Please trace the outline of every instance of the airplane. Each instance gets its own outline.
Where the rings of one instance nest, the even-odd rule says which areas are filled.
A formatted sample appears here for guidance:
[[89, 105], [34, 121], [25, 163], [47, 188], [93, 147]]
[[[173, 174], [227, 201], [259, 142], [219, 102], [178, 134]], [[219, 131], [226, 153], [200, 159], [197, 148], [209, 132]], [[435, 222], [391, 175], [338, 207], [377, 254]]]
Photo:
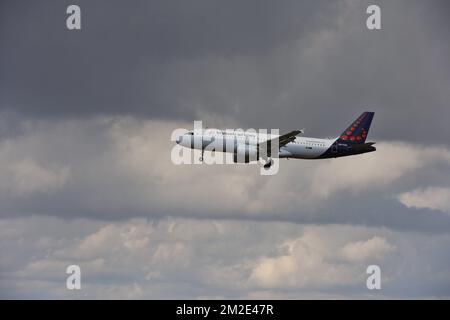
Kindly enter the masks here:
[[[199, 161], [203, 161], [203, 157], [205, 149], [212, 151], [232, 152], [234, 163], [247, 163], [261, 159], [265, 161], [264, 168], [268, 169], [273, 163], [272, 157], [292, 159], [322, 159], [342, 157], [361, 154], [376, 151], [374, 146], [375, 142], [366, 142], [366, 138], [375, 112], [364, 112], [355, 120], [338, 137], [331, 139], [325, 139], [297, 136], [305, 131], [303, 130], [295, 130], [282, 135], [276, 135], [251, 132], [246, 132], [239, 130], [224, 130], [208, 129], [196, 131], [190, 131], [180, 136], [176, 139], [176, 143], [184, 147], [194, 149], [198, 149], [203, 151]], [[272, 153], [271, 145], [275, 145], [278, 143], [278, 152]]]

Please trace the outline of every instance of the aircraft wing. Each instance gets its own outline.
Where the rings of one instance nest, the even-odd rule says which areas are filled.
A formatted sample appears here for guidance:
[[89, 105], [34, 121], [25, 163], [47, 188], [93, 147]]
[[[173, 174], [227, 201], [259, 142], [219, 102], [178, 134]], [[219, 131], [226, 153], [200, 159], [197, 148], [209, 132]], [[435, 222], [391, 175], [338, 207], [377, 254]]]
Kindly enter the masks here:
[[[278, 148], [280, 148], [293, 141], [294, 141], [297, 135], [304, 132], [303, 128], [302, 130], [295, 130], [288, 133], [275, 138], [267, 141], [268, 142], [264, 143], [263, 142], [264, 146], [267, 146], [266, 154], [270, 156], [270, 152], [272, 144], [278, 141]], [[261, 143], [260, 145], [257, 147], [261, 147]]]
[[271, 142], [277, 139], [278, 139], [278, 143], [279, 147], [280, 148], [293, 141], [294, 141], [297, 135], [304, 132], [303, 130], [295, 130], [283, 135], [282, 135], [277, 138], [271, 140]]

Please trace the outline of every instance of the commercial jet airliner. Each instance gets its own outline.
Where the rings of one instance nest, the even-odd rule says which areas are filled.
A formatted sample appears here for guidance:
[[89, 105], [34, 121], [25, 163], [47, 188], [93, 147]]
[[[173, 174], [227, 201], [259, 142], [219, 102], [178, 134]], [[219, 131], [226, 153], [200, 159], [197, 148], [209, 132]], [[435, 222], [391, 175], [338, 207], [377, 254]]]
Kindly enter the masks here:
[[[227, 130], [205, 129], [198, 132], [194, 131], [190, 131], [177, 138], [176, 143], [188, 148], [197, 149], [202, 151], [201, 162], [205, 150], [214, 151], [230, 152], [233, 153], [233, 160], [237, 163], [241, 162], [246, 163], [261, 159], [265, 161], [264, 168], [269, 168], [273, 162], [271, 157], [299, 159], [321, 159], [342, 157], [372, 152], [377, 149], [373, 146], [376, 142], [366, 142], [366, 138], [375, 112], [364, 112], [338, 137], [331, 139], [325, 139], [297, 136], [305, 131], [301, 130], [295, 130], [283, 135], [276, 135], [251, 132], [246, 132], [238, 130]], [[273, 152], [271, 145], [277, 146], [277, 152]]]

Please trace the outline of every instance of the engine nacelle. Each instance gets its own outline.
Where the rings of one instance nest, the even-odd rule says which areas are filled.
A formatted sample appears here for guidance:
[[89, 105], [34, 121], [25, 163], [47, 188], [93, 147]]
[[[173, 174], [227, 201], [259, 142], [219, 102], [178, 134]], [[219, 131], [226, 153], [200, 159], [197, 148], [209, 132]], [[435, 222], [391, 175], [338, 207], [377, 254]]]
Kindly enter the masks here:
[[233, 161], [236, 163], [248, 163], [252, 161], [257, 161], [259, 157], [259, 154], [257, 146], [244, 144], [239, 144], [236, 149], [236, 151], [233, 156]]

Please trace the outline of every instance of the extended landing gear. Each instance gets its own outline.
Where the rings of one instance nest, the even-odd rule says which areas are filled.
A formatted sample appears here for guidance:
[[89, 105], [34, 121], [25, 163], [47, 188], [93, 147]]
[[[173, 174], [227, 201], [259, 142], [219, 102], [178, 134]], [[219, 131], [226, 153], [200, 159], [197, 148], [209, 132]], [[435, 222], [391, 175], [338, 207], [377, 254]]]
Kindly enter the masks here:
[[[200, 162], [203, 162], [204, 160], [204, 151], [206, 150], [202, 149], [201, 151], [201, 155], [199, 159]], [[215, 149], [211, 149], [213, 150], [210, 150], [211, 154], [211, 157], [214, 157], [215, 155]]]

